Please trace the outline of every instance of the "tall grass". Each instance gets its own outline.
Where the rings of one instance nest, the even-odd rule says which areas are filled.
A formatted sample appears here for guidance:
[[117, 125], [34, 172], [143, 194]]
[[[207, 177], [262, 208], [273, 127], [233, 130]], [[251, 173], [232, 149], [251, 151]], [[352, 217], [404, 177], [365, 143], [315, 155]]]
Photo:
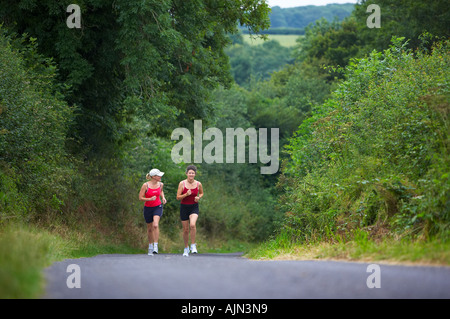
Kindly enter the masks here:
[[2, 225], [0, 235], [0, 298], [33, 298], [39, 296], [44, 286], [42, 274], [42, 269], [65, 254], [70, 250], [69, 244], [59, 237], [43, 231], [37, 231], [37, 229], [28, 226], [18, 225]]
[[0, 299], [24, 299], [41, 297], [45, 288], [44, 269], [54, 262], [69, 258], [91, 257], [99, 254], [118, 253], [143, 253], [145, 245], [139, 242], [133, 245], [126, 241], [120, 243], [114, 235], [104, 236], [94, 236], [95, 230], [89, 230], [86, 224], [86, 232], [73, 228], [68, 227], [60, 223], [54, 223], [52, 228], [15, 222], [3, 222], [0, 226]]
[[334, 240], [317, 240], [306, 243], [294, 242], [288, 233], [284, 232], [264, 243], [250, 249], [246, 257], [255, 259], [306, 260], [336, 260], [410, 264], [435, 265], [450, 265], [450, 242], [436, 239], [427, 241], [419, 240], [411, 240], [407, 238], [400, 239], [390, 236], [379, 239], [372, 238], [368, 232], [363, 230], [356, 230], [352, 237], [345, 238], [337, 235]]

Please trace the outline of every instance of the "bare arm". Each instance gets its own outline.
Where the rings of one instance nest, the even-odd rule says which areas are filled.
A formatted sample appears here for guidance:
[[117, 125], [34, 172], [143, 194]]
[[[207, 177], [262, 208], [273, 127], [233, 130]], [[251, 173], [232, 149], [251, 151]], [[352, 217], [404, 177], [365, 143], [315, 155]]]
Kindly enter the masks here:
[[145, 195], [147, 188], [146, 183], [144, 183], [141, 188], [140, 192], [139, 193], [139, 200], [142, 201], [146, 201], [144, 202], [154, 200], [156, 199], [156, 196], [150, 197], [151, 198], [146, 198]]
[[198, 202], [203, 196], [204, 195], [203, 190], [202, 184], [199, 182], [198, 181], [199, 185], [199, 189], [198, 196], [195, 197], [195, 202]]
[[160, 185], [161, 191], [161, 196], [163, 205], [164, 203], [165, 205], [167, 201], [164, 194], [163, 189], [163, 185], [165, 184], [161, 183]]
[[189, 188], [187, 192], [188, 193], [182, 194], [183, 188], [183, 182], [180, 182], [178, 188], [177, 193], [177, 197], [176, 195], [177, 200], [181, 200], [190, 195], [191, 194], [191, 190]]

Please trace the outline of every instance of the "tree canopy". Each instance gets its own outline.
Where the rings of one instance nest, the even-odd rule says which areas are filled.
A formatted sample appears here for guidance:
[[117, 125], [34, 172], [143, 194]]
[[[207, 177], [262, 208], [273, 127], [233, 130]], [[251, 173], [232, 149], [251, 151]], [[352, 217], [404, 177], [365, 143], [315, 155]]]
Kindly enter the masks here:
[[209, 92], [220, 84], [228, 86], [232, 80], [229, 73], [228, 59], [223, 50], [230, 40], [225, 33], [236, 33], [238, 24], [245, 25], [251, 32], [256, 33], [269, 26], [268, 5], [262, 0], [220, 1], [212, 0], [194, 1], [172, 0], [121, 0], [111, 1], [84, 0], [77, 2], [81, 9], [81, 28], [68, 28], [66, 24], [67, 15], [66, 10], [71, 1], [25, 0], [12, 7], [4, 1], [0, 5], [0, 19], [7, 28], [20, 34], [25, 33], [37, 39], [39, 52], [54, 59], [58, 66], [60, 81], [70, 87], [70, 94], [66, 95], [67, 103], [79, 107], [73, 132], [95, 151], [103, 153], [113, 151], [114, 147], [133, 135], [133, 127], [124, 123], [131, 122], [135, 115], [147, 118], [151, 124], [148, 128], [151, 132], [164, 136], [168, 135], [168, 127], [185, 124], [195, 118], [208, 118], [212, 111], [206, 102]]

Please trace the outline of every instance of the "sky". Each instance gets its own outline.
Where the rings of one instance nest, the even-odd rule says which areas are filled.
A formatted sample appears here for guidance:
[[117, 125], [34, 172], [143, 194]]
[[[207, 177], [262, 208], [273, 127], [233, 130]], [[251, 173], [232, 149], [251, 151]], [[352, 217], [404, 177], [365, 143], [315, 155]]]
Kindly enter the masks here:
[[268, 3], [270, 7], [277, 6], [281, 7], [282, 8], [294, 7], [310, 5], [324, 5], [334, 3], [351, 3], [356, 4], [358, 0], [268, 0], [267, 3]]

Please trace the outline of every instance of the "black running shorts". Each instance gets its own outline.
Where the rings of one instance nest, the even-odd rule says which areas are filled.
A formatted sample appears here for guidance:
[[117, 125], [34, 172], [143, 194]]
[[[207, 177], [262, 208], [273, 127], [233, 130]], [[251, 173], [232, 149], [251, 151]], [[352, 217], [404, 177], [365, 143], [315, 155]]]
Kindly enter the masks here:
[[189, 220], [189, 216], [192, 214], [199, 214], [199, 207], [198, 203], [194, 203], [196, 204], [180, 204], [180, 217], [182, 221], [184, 221]]
[[146, 223], [152, 223], [153, 221], [153, 216], [156, 215], [157, 215], [161, 217], [163, 213], [163, 208], [162, 204], [157, 206], [151, 207], [144, 206], [144, 210], [143, 212]]

